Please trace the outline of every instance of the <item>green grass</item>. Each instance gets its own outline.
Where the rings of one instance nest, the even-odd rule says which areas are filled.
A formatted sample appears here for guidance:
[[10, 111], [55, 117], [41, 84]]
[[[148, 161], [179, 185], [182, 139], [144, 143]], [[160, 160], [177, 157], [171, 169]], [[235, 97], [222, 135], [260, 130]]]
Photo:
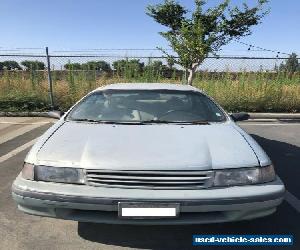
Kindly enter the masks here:
[[[228, 111], [272, 112], [300, 112], [300, 73], [291, 74], [282, 72], [277, 73], [265, 72], [243, 72], [239, 73], [225, 72], [199, 72], [194, 81], [194, 86], [198, 87], [214, 98]], [[136, 72], [132, 69], [128, 69], [129, 71], [122, 74], [116, 72], [110, 75], [100, 73], [94, 70], [72, 71], [52, 71], [55, 103], [60, 109], [65, 110], [69, 108], [72, 104], [87, 93], [97, 87], [116, 82], [159, 82], [182, 83], [183, 79], [175, 72], [171, 74], [171, 78], [165, 78], [161, 72], [149, 69], [141, 73]], [[47, 73], [34, 71], [30, 72], [20, 71], [6, 71], [0, 72], [0, 111], [43, 111], [49, 109], [49, 97], [47, 79]]]

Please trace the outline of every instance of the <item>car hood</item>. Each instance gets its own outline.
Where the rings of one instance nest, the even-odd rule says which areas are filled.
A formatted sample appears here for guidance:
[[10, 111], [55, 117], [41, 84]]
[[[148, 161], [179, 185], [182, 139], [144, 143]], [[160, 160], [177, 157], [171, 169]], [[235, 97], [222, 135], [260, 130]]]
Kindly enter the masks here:
[[36, 164], [63, 167], [77, 167], [89, 169], [121, 169], [126, 170], [139, 169], [164, 170], [193, 169], [202, 170], [258, 166], [259, 162], [253, 150], [245, 139], [232, 123], [228, 123], [205, 125], [185, 125], [171, 124], [135, 125], [123, 125], [101, 124], [74, 122], [69, 121], [64, 123], [53, 132], [52, 135], [43, 142], [36, 155]]

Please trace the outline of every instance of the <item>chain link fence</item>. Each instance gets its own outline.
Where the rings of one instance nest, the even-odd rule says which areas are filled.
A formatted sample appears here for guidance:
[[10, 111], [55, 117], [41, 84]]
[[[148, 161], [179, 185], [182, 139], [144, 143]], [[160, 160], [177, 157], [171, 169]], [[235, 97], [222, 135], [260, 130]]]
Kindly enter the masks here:
[[[27, 109], [49, 109], [58, 106], [64, 110], [85, 94], [99, 86], [115, 82], [170, 82], [185, 83], [185, 71], [179, 66], [164, 57], [156, 56], [132, 56], [87, 54], [83, 55], [74, 54], [70, 55], [52, 54], [19, 54], [0, 54], [0, 109], [6, 109], [14, 103]], [[217, 57], [208, 57], [198, 69], [195, 80], [195, 85], [203, 88], [206, 83], [209, 89], [214, 84], [220, 84], [226, 82], [241, 84], [249, 83], [254, 84], [265, 83], [300, 84], [300, 72], [287, 72], [282, 70], [288, 58], [278, 57], [251, 57], [219, 56]]]

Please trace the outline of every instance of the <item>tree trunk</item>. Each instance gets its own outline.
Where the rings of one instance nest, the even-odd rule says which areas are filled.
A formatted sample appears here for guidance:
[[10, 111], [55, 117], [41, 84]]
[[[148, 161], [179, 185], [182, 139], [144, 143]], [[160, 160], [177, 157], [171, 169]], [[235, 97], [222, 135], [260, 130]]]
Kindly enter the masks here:
[[188, 72], [189, 72], [187, 68], [186, 67], [184, 76], [185, 80], [185, 84], [189, 83], [188, 82]]
[[190, 84], [192, 86], [193, 79], [194, 77], [194, 73], [195, 73], [193, 69], [189, 69], [189, 74], [187, 82], [189, 86]]
[[193, 81], [195, 74], [196, 70], [199, 65], [198, 63], [194, 63], [190, 69], [188, 69], [189, 73], [189, 75], [187, 81], [188, 85], [191, 85], [192, 86]]

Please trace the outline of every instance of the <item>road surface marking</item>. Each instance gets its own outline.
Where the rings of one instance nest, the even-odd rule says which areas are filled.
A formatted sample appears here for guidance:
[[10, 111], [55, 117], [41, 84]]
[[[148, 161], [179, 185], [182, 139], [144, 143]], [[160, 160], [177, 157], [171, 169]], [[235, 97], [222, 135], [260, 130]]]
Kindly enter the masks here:
[[36, 142], [37, 138], [34, 139], [11, 151], [5, 155], [0, 157], [0, 163], [1, 163], [16, 155], [20, 152], [30, 147]]
[[[5, 131], [10, 132], [14, 127], [14, 131], [16, 129], [15, 126], [21, 125], [25, 123], [32, 123], [36, 121], [38, 121], [37, 120], [31, 117], [31, 118], [29, 117], [15, 120], [9, 119], [3, 119], [3, 117], [0, 117], [0, 133]], [[45, 119], [41, 120], [44, 121], [45, 121]], [[6, 118], [5, 116], [4, 118]]]
[[285, 196], [285, 200], [298, 212], [300, 212], [300, 200], [295, 196], [288, 191], [286, 191]]
[[3, 130], [8, 127], [12, 125], [13, 124], [8, 124], [0, 123], [0, 130]]
[[0, 144], [1, 144], [14, 138], [21, 135], [25, 134], [25, 133], [30, 131], [43, 125], [44, 125], [43, 123], [41, 124], [37, 124], [24, 126], [20, 128], [3, 135], [0, 135]]

